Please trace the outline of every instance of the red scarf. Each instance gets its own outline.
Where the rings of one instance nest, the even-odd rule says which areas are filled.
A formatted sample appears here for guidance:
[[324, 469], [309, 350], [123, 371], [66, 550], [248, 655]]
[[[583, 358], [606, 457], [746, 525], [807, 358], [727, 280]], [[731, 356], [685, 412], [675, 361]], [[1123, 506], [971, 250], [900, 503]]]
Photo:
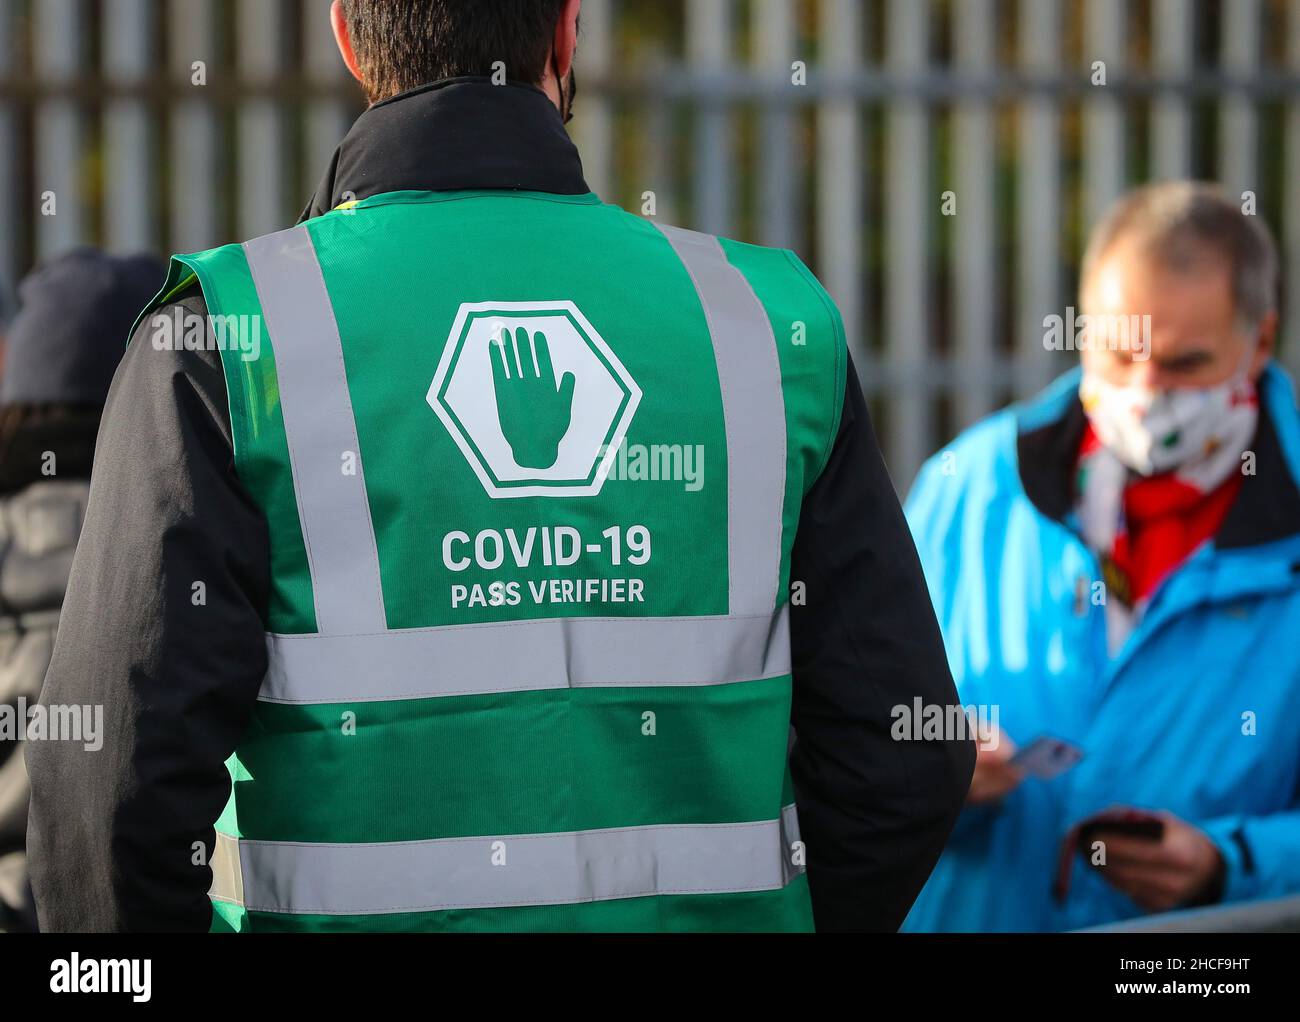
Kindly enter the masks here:
[[[1130, 606], [1149, 597], [1162, 580], [1181, 564], [1204, 542], [1217, 533], [1238, 494], [1243, 481], [1243, 473], [1233, 472], [1216, 488], [1206, 493], [1170, 472], [1150, 477], [1133, 477], [1125, 485], [1123, 496], [1123, 525], [1117, 533], [1106, 566], [1119, 575], [1106, 581]], [[1079, 451], [1081, 465], [1102, 446], [1089, 423]]]

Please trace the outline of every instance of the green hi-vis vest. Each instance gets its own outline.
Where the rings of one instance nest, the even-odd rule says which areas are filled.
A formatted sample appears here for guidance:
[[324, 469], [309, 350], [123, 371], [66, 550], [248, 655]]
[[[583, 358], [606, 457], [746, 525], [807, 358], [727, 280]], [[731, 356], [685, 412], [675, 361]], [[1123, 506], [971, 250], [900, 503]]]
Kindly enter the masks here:
[[175, 260], [169, 291], [198, 275], [228, 385], [237, 474], [269, 521], [272, 581], [268, 620], [269, 665], [250, 728], [229, 764], [234, 792], [218, 826], [212, 893], [217, 928], [276, 930], [801, 930], [813, 926], [786, 752], [791, 702], [790, 561], [802, 501], [825, 465], [838, 424], [847, 366], [842, 324], [826, 293], [793, 255], [658, 226], [585, 195], [462, 192], [384, 194], [267, 238]]

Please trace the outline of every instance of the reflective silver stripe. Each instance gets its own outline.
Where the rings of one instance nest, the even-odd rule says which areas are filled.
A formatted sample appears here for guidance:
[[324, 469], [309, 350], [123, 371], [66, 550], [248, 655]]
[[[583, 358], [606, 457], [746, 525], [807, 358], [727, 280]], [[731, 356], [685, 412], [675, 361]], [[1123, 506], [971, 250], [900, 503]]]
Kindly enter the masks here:
[[753, 681], [791, 673], [787, 604], [778, 613], [751, 617], [639, 618], [567, 618], [406, 630], [349, 636], [269, 635], [269, 670], [259, 696], [262, 701], [289, 703], [363, 702], [575, 687], [691, 686]]
[[673, 227], [660, 226], [694, 283], [712, 337], [721, 392], [727, 443], [729, 587], [729, 611], [734, 615], [769, 613], [775, 608], [779, 583], [787, 447], [783, 387], [775, 338], [767, 313], [743, 274], [730, 264], [717, 238]]
[[[318, 631], [323, 634], [381, 631], [386, 625], [376, 546], [338, 327], [308, 228], [299, 227], [247, 243], [243, 246], [274, 351], [283, 418], [303, 535], [312, 579]], [[344, 472], [347, 453], [355, 454], [355, 474]]]
[[755, 823], [653, 826], [560, 833], [444, 839], [393, 843], [338, 844], [238, 841], [243, 892], [213, 886], [211, 897], [243, 904], [248, 910], [298, 914], [352, 915], [569, 904], [658, 895], [737, 893], [781, 889], [803, 868], [790, 866], [786, 832], [797, 829], [792, 805], [777, 819]]

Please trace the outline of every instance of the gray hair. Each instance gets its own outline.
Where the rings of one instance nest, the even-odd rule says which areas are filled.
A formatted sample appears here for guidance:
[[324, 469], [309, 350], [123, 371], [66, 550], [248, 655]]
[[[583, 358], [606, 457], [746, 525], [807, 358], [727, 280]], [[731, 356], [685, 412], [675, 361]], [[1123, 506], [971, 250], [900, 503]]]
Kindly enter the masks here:
[[1204, 266], [1206, 254], [1225, 261], [1230, 269], [1234, 302], [1238, 319], [1247, 329], [1255, 329], [1269, 313], [1277, 309], [1279, 270], [1277, 246], [1267, 225], [1258, 216], [1245, 214], [1219, 186], [1202, 182], [1176, 181], [1149, 185], [1135, 190], [1117, 201], [1093, 230], [1085, 253], [1081, 278], [1085, 287], [1096, 267], [1120, 239], [1135, 241], [1170, 270], [1185, 271]]

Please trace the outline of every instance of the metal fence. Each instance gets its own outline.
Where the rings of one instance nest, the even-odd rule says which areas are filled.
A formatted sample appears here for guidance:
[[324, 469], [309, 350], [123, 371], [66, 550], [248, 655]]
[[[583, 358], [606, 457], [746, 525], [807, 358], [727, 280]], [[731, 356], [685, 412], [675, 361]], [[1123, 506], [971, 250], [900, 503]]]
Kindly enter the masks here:
[[[1190, 176], [1218, 179], [1270, 220], [1290, 256], [1284, 292], [1300, 295], [1300, 0], [584, 0], [577, 134], [591, 186], [606, 199], [697, 229], [794, 248], [817, 270], [840, 306], [895, 478], [904, 488], [922, 458], [976, 417], [1043, 384], [1063, 363], [1043, 349], [1043, 319], [1070, 305], [1086, 225], [1124, 188], [1145, 180]], [[332, 47], [324, 0], [0, 0], [0, 276], [13, 278], [40, 257], [88, 240], [115, 249], [191, 250], [267, 232], [293, 219], [359, 104]], [[1300, 316], [1292, 316], [1284, 352], [1300, 368]]]
[[1080, 932], [1135, 933], [1300, 933], [1300, 895], [1254, 902], [1238, 902], [1197, 909], [1176, 911], [1135, 918], [1119, 923], [1096, 927]]

